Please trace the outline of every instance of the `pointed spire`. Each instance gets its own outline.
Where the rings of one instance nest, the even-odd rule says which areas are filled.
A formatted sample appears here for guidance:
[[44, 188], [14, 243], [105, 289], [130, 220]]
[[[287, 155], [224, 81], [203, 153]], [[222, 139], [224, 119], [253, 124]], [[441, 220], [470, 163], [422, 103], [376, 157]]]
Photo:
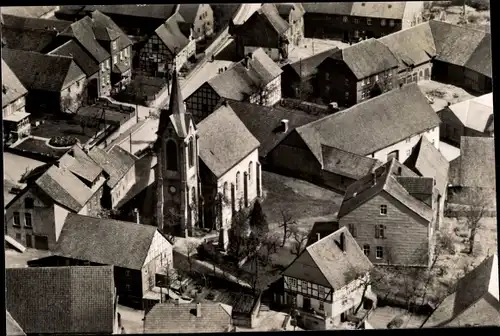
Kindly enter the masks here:
[[184, 103], [178, 78], [177, 72], [174, 65], [172, 80], [172, 86], [170, 98], [169, 109], [170, 114], [181, 114], [185, 113], [185, 110]]

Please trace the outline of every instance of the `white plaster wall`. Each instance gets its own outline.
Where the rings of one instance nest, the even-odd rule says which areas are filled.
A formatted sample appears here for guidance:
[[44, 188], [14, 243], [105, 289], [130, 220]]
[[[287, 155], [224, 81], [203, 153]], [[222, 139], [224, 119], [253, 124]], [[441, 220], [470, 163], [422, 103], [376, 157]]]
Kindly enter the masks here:
[[497, 300], [500, 300], [499, 297], [499, 290], [498, 261], [498, 255], [495, 254], [494, 258], [493, 263], [490, 281], [488, 290], [490, 294], [494, 296]]
[[260, 48], [262, 48], [265, 53], [274, 61], [279, 61], [280, 59], [279, 49], [275, 48], [265, 48], [254, 46], [246, 46], [245, 45], [244, 50], [245, 55], [249, 55], [247, 54], [252, 53], [256, 50]]
[[430, 142], [433, 142], [435, 147], [439, 150], [439, 126], [427, 131], [419, 134], [395, 144], [375, 152], [373, 156], [368, 154], [367, 157], [371, 157], [379, 160], [384, 163], [387, 162], [387, 155], [395, 150], [399, 150], [399, 161], [404, 162], [408, 157], [411, 153], [412, 148], [417, 144], [421, 136], [425, 135]]

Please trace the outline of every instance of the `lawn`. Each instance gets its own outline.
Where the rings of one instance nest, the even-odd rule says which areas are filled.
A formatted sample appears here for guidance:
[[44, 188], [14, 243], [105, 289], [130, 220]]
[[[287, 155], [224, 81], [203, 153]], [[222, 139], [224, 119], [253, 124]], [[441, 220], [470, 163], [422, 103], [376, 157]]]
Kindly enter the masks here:
[[51, 138], [57, 136], [72, 136], [78, 139], [83, 144], [92, 138], [100, 130], [104, 130], [104, 125], [100, 123], [99, 127], [88, 125], [83, 129], [80, 122], [77, 118], [60, 119], [62, 118], [57, 119], [54, 117], [45, 117], [38, 126], [31, 128], [31, 135], [46, 138]]
[[43, 155], [52, 158], [59, 158], [67, 152], [68, 148], [61, 148], [61, 149], [48, 146], [48, 140], [45, 140], [33, 138], [27, 138], [15, 146], [14, 149], [30, 153], [34, 153]]

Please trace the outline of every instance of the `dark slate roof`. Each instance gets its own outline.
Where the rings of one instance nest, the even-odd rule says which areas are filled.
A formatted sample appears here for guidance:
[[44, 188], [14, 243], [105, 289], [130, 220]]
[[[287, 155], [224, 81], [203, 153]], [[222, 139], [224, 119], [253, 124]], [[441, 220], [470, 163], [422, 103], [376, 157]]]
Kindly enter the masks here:
[[189, 38], [183, 34], [180, 28], [179, 23], [183, 21], [183, 19], [180, 15], [176, 13], [167, 20], [155, 30], [155, 32], [171, 53], [178, 53], [190, 43]]
[[103, 13], [107, 15], [117, 15], [138, 17], [145, 18], [158, 19], [167, 20], [174, 12], [176, 5], [174, 4], [169, 5], [165, 4], [163, 5], [89, 5], [85, 6], [85, 11], [92, 12], [90, 11], [98, 10]]
[[461, 137], [461, 144], [460, 149], [461, 153], [457, 179], [459, 184], [458, 185], [462, 187], [472, 187], [495, 188], [495, 161], [494, 138], [488, 137]]
[[[46, 19], [31, 17], [23, 17], [2, 13], [3, 22], [3, 26], [8, 27], [14, 29], [18, 29], [22, 31], [53, 31], [57, 33], [62, 31], [71, 25], [72, 21], [58, 20]], [[2, 12], [4, 11], [5, 7], [3, 7]]]
[[219, 75], [214, 77], [207, 82], [220, 97], [241, 101], [246, 99], [259, 91], [263, 87], [270, 83], [272, 80], [281, 75], [282, 71], [280, 67], [264, 52], [261, 47], [252, 53], [251, 59], [248, 59], [248, 69], [244, 64], [245, 60], [241, 61]]
[[196, 313], [197, 304], [189, 303], [182, 303], [178, 304], [172, 303], [161, 303], [156, 305], [145, 315], [144, 326], [144, 333], [184, 333], [217, 332], [227, 332], [232, 323], [231, 316], [223, 307], [221, 303], [200, 303], [201, 316], [197, 318]]
[[399, 31], [380, 38], [379, 41], [388, 47], [397, 58], [399, 61], [399, 67], [400, 71], [412, 66], [417, 66], [424, 63], [429, 62], [432, 58], [436, 56], [436, 48], [432, 32], [430, 25], [426, 22], [411, 28]]
[[23, 84], [29, 90], [40, 90], [54, 92], [59, 92], [77, 81], [85, 78], [85, 74], [70, 57], [51, 55], [45, 55], [40, 53], [2, 48], [2, 57]]
[[87, 16], [73, 23], [65, 30], [61, 32], [61, 36], [63, 36], [76, 39], [85, 49], [86, 51], [90, 53], [95, 60], [100, 63], [110, 58], [110, 54], [99, 43], [96, 39], [93, 29], [94, 23], [90, 17]]
[[278, 10], [274, 4], [265, 3], [257, 12], [252, 15], [258, 15], [267, 20], [279, 35], [284, 34], [290, 27], [288, 23], [280, 16]]
[[113, 330], [115, 314], [114, 310], [115, 288], [113, 274], [113, 268], [108, 266], [97, 267], [74, 266], [76, 267], [42, 267], [16, 268], [6, 269], [6, 305], [9, 312], [27, 334], [111, 334]]
[[67, 169], [58, 167], [53, 165], [38, 178], [34, 183], [42, 190], [55, 202], [75, 212], [80, 211], [94, 194], [90, 188], [89, 188]]
[[[348, 187], [337, 217], [341, 218], [377, 195], [384, 191], [397, 200], [417, 215], [428, 221], [432, 219], [433, 213], [432, 208], [414, 197], [397, 181], [398, 177], [396, 171], [402, 165], [394, 159], [374, 170], [375, 178], [371, 173], [355, 182]], [[415, 175], [408, 175], [410, 177]]]
[[424, 195], [432, 195], [434, 188], [434, 179], [429, 177], [406, 177], [398, 176], [396, 178], [397, 182], [403, 186], [407, 190], [409, 194], [413, 195], [417, 194]]
[[350, 15], [352, 9], [353, 3], [351, 2], [333, 2], [331, 3], [304, 3], [303, 6], [307, 14], [308, 13], [328, 14], [343, 15]]
[[199, 144], [199, 154], [200, 158], [203, 162], [217, 178], [221, 176], [238, 163], [245, 158], [253, 151], [259, 147], [260, 143], [245, 126], [232, 109], [228, 106], [221, 106], [197, 125], [200, 139]]
[[2, 7], [2, 14], [14, 15], [22, 17], [40, 18], [48, 13], [56, 10], [58, 6], [12, 6], [10, 7]]
[[388, 47], [376, 39], [372, 38], [352, 45], [336, 52], [329, 58], [332, 58], [344, 61], [349, 68], [358, 79], [362, 79], [399, 66], [399, 61], [398, 60]]
[[475, 71], [488, 77], [492, 78], [492, 69], [491, 38], [491, 34], [486, 34], [472, 54], [466, 63], [465, 67], [471, 70]]
[[197, 14], [200, 8], [200, 6], [204, 6], [201, 4], [180, 4], [178, 10], [178, 12], [186, 22], [188, 22], [192, 24], [195, 22]]
[[323, 170], [337, 174], [355, 179], [361, 178], [369, 173], [376, 167], [382, 163], [375, 159], [355, 154], [341, 150], [337, 148], [321, 145], [323, 164]]
[[75, 175], [89, 182], [94, 182], [100, 174], [102, 174], [103, 169], [86, 153], [83, 150], [79, 145], [74, 145], [70, 151], [69, 151], [59, 159], [59, 165], [61, 168], [65, 168]]
[[[337, 290], [341, 289], [355, 279], [355, 275], [360, 276], [371, 270], [373, 266], [350, 233], [347, 228], [343, 227], [333, 233], [310, 245], [306, 249], [294, 262], [285, 269], [282, 275], [293, 277]], [[339, 246], [341, 234], [345, 236], [345, 251], [342, 251]]]
[[465, 66], [478, 47], [481, 42], [488, 33], [482, 31], [463, 27], [439, 21], [430, 21], [429, 24], [433, 33], [437, 54], [436, 59], [440, 61], [453, 64], [459, 66]]
[[332, 55], [340, 49], [336, 47], [331, 49], [330, 49], [301, 60], [286, 65], [283, 69], [286, 67], [291, 67], [296, 74], [301, 78], [305, 78], [310, 76], [316, 74], [318, 66], [327, 58]]
[[63, 56], [72, 57], [74, 61], [85, 73], [88, 77], [91, 76], [99, 71], [99, 63], [94, 59], [74, 40], [70, 40], [61, 46], [53, 50], [48, 54]]
[[57, 36], [57, 32], [52, 31], [30, 30], [23, 30], [7, 27], [2, 27], [2, 40], [4, 41], [7, 48], [20, 50], [31, 51], [43, 52], [54, 44]]
[[365, 156], [399, 142], [409, 137], [439, 126], [440, 120], [415, 82], [388, 92], [364, 102], [360, 103], [340, 112], [330, 115], [304, 126], [298, 127], [297, 131], [321, 163], [321, 144], [336, 148], [360, 155]]
[[54, 255], [80, 260], [92, 262], [105, 265], [111, 265], [124, 268], [136, 270], [140, 270], [143, 266], [154, 236], [157, 231], [156, 227], [147, 225], [108, 219], [104, 219], [74, 214], [70, 213], [66, 219], [58, 241], [54, 251]]
[[404, 165], [411, 169], [416, 173], [421, 176], [434, 178], [436, 182], [436, 187], [441, 195], [445, 195], [448, 186], [449, 168], [449, 163], [439, 150], [423, 135], [420, 140], [412, 150], [412, 152], [408, 158], [404, 163]]
[[[226, 100], [231, 108], [238, 117], [245, 125], [246, 127], [260, 143], [259, 152], [259, 156], [264, 157], [295, 128], [319, 119], [320, 117], [307, 114], [301, 111], [297, 111], [284, 108], [277, 105], [274, 107], [268, 107], [241, 101]], [[288, 131], [285, 133], [281, 123], [284, 119], [288, 120]]]
[[109, 176], [109, 179], [107, 183], [110, 188], [114, 188], [130, 169], [135, 165], [136, 157], [125, 150], [118, 146], [114, 146], [108, 153], [102, 149], [95, 147], [90, 150], [89, 155]]
[[315, 222], [308, 236], [308, 240], [306, 246], [308, 246], [318, 241], [318, 233], [320, 239], [324, 238], [339, 229], [339, 225], [338, 221], [331, 221], [327, 222]]
[[133, 44], [132, 40], [126, 35], [123, 31], [109, 16], [105, 15], [99, 11], [96, 10], [91, 13], [91, 16], [94, 22], [95, 23], [102, 27], [105, 27], [108, 35], [107, 37], [105, 36], [106, 39], [110, 41], [117, 39], [117, 49], [121, 50]]
[[432, 315], [426, 325], [430, 327], [437, 326], [444, 326], [448, 324], [453, 324], [454, 319], [461, 319], [467, 315], [475, 315], [480, 318], [481, 313], [485, 314], [488, 311], [495, 310], [489, 321], [484, 321], [486, 325], [500, 325], [500, 306], [498, 294], [498, 258], [496, 254], [488, 257], [472, 271], [466, 274], [463, 278], [458, 281], [456, 291], [446, 298], [444, 301]]
[[7, 336], [24, 336], [26, 335], [22, 329], [17, 322], [12, 318], [11, 314], [7, 311], [6, 312], [6, 332]]
[[2, 83], [2, 89], [6, 89], [4, 94], [4, 90], [2, 90], [2, 108], [27, 94], [28, 92], [21, 82], [13, 72], [4, 60], [2, 59], [1, 65]]

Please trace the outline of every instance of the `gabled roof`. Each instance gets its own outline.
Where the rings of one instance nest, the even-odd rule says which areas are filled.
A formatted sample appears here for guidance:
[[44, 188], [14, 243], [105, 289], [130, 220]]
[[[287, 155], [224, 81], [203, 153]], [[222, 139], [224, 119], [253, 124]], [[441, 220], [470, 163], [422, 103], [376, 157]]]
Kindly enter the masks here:
[[[298, 127], [319, 119], [320, 117], [307, 114], [301, 111], [297, 111], [284, 108], [277, 105], [273, 107], [262, 106], [257, 104], [253, 104], [246, 102], [242, 102], [226, 99], [230, 107], [247, 128], [260, 143], [259, 152], [259, 156], [264, 157], [273, 149], [293, 130]], [[285, 134], [281, 121], [285, 119], [288, 120], [288, 130]], [[222, 102], [216, 107], [216, 111], [224, 103]]]
[[92, 196], [95, 193], [67, 169], [53, 165], [35, 181], [35, 184], [42, 190], [55, 202], [64, 206], [72, 211], [77, 212], [81, 210]]
[[300, 127], [296, 129], [299, 134], [310, 148], [314, 155], [321, 161], [321, 144], [340, 149], [352, 153], [365, 156], [399, 142], [409, 137], [439, 126], [440, 120], [415, 82], [388, 92], [364, 102], [360, 103], [340, 112], [325, 117], [309, 124]]
[[186, 22], [190, 22], [188, 23], [194, 24], [195, 20], [196, 20], [197, 14], [200, 8], [200, 6], [204, 6], [201, 4], [180, 4], [178, 10], [178, 12]]
[[201, 316], [197, 317], [196, 314], [197, 304], [193, 303], [161, 303], [155, 305], [146, 315], [144, 321], [144, 333], [182, 333], [219, 332], [228, 332], [232, 323], [231, 316], [224, 308], [221, 303], [200, 303], [199, 307], [201, 311]]
[[327, 50], [304, 59], [302, 59], [293, 63], [288, 64], [282, 68], [289, 67], [300, 77], [304, 78], [308, 77], [316, 73], [318, 66], [327, 58], [332, 55], [340, 49], [334, 46], [334, 48]]
[[232, 109], [228, 106], [221, 106], [197, 125], [200, 139], [199, 144], [199, 157], [216, 177], [220, 177], [230, 169], [246, 157], [253, 151], [259, 147], [260, 143], [245, 126]]
[[458, 163], [457, 175], [452, 178], [456, 180], [457, 186], [468, 187], [495, 188], [496, 184], [495, 173], [495, 161], [494, 138], [488, 137], [461, 137], [461, 141], [460, 150], [461, 154]]
[[471, 70], [475, 71], [488, 77], [492, 78], [492, 55], [491, 51], [492, 47], [491, 40], [491, 34], [486, 34], [472, 54], [466, 63], [465, 67]]
[[403, 168], [401, 164], [394, 159], [374, 170], [374, 173], [369, 174], [355, 182], [348, 187], [338, 214], [338, 219], [343, 217], [374, 197], [384, 191], [409, 209], [417, 215], [425, 220], [430, 221], [433, 216], [432, 208], [423, 202], [414, 197], [398, 182], [397, 178], [402, 177], [411, 177], [420, 178], [415, 174], [408, 170], [401, 169], [401, 173], [399, 176], [398, 167]]
[[188, 37], [184, 35], [179, 26], [180, 22], [183, 22], [183, 18], [177, 13], [173, 15], [155, 30], [155, 32], [171, 53], [179, 53], [182, 49], [188, 45], [190, 41]]
[[148, 18], [154, 19], [167, 20], [174, 12], [176, 5], [174, 4], [169, 5], [166, 4], [162, 5], [89, 5], [85, 6], [85, 11], [90, 11], [98, 10], [103, 13], [107, 15], [117, 15], [139, 17], [147, 19]]
[[114, 188], [127, 173], [135, 164], [137, 157], [131, 154], [127, 151], [118, 146], [114, 146], [108, 153], [102, 149], [95, 147], [90, 150], [89, 155], [109, 176], [107, 183], [110, 188]]
[[330, 14], [363, 17], [383, 18], [390, 19], [402, 19], [404, 15], [406, 6], [406, 2], [347, 2], [343, 3], [305, 3], [303, 6], [307, 14], [308, 13]]
[[[307, 281], [330, 288], [338, 290], [349, 284], [352, 281], [370, 271], [373, 266], [347, 229], [344, 227], [308, 246], [302, 254], [285, 269], [283, 275]], [[344, 251], [340, 248], [341, 238], [342, 234], [344, 238]]]
[[71, 40], [50, 52], [47, 54], [54, 55], [72, 57], [75, 63], [84, 71], [87, 76], [91, 76], [99, 71], [99, 63], [94, 59], [74, 40]]
[[[430, 327], [452, 325], [455, 320], [472, 320], [482, 325], [500, 325], [500, 309], [498, 279], [498, 256], [495, 254], [484, 259], [484, 261], [458, 281], [456, 291], [446, 298], [438, 308], [431, 316], [425, 325]], [[483, 316], [488, 318], [482, 318]]]
[[102, 168], [97, 165], [88, 154], [84, 152], [82, 148], [77, 144], [72, 147], [72, 149], [62, 156], [59, 160], [59, 167], [67, 169], [75, 175], [86, 180], [86, 181], [91, 182], [95, 181], [102, 172]]
[[6, 269], [6, 307], [9, 312], [27, 334], [111, 334], [114, 330], [115, 313], [114, 309], [115, 289], [113, 274], [113, 268], [108, 266], [98, 267], [72, 266], [74, 267], [35, 267]]
[[85, 74], [70, 57], [51, 55], [45, 55], [40, 53], [2, 48], [2, 57], [19, 79], [28, 90], [38, 90], [54, 92], [59, 92], [79, 80], [85, 78]]
[[26, 335], [22, 329], [17, 322], [12, 317], [10, 313], [6, 310], [6, 335], [9, 336], [24, 336]]
[[121, 50], [133, 44], [132, 40], [126, 35], [123, 31], [111, 18], [97, 10], [96, 10], [91, 13], [92, 19], [97, 27], [97, 25], [105, 28], [107, 36], [103, 37], [107, 40], [105, 41], [110, 41], [117, 40], [117, 49]]
[[362, 79], [388, 70], [397, 67], [399, 64], [398, 60], [388, 47], [376, 39], [370, 38], [340, 50], [329, 57], [335, 59], [344, 61], [344, 62], [358, 79]]
[[293, 19], [297, 19], [301, 17], [305, 14], [304, 6], [300, 3], [276, 3], [275, 5], [281, 17], [286, 16], [287, 20], [291, 12]]
[[258, 11], [252, 15], [258, 15], [262, 18], [268, 21], [278, 34], [281, 35], [285, 33], [290, 27], [288, 23], [281, 17], [275, 5], [271, 4], [265, 3]]
[[54, 255], [106, 265], [110, 265], [135, 270], [140, 270], [143, 266], [154, 236], [157, 231], [157, 227], [146, 225], [109, 219], [104, 219], [74, 214], [70, 213], [66, 219], [58, 241], [54, 251]]
[[395, 178], [399, 184], [411, 195], [416, 198], [420, 200], [432, 208], [432, 197], [434, 193], [434, 179], [431, 177], [403, 177], [399, 176]]
[[340, 149], [324, 145], [321, 145], [323, 164], [323, 170], [337, 174], [355, 179], [361, 178], [366, 175], [378, 166], [382, 164], [382, 162], [372, 158], [355, 154], [341, 150]]
[[[339, 225], [338, 221], [329, 221], [325, 222], [315, 222], [308, 236], [308, 240], [307, 241], [306, 246], [308, 246], [314, 243], [336, 231], [339, 229]], [[318, 238], [319, 235], [319, 240]]]
[[60, 33], [61, 36], [63, 36], [76, 39], [85, 49], [86, 51], [90, 53], [95, 60], [100, 63], [110, 58], [110, 54], [99, 43], [96, 39], [93, 29], [94, 24], [93, 19], [87, 16], [71, 24], [67, 29]]
[[2, 7], [3, 26], [8, 27], [12, 29], [18, 29], [22, 31], [49, 31], [60, 32], [67, 28], [72, 23], [71, 21], [59, 20], [45, 19], [33, 17], [24, 17], [6, 14], [4, 11], [6, 7]]
[[489, 93], [480, 97], [474, 98], [451, 105], [447, 107], [460, 121], [463, 125], [465, 127], [484, 133], [492, 123], [493, 113], [493, 94]]
[[11, 6], [7, 7], [2, 7], [2, 14], [14, 15], [22, 17], [36, 18], [40, 18], [48, 13], [56, 10], [58, 6]]
[[439, 150], [423, 135], [419, 141], [412, 150], [411, 154], [404, 163], [404, 165], [416, 173], [421, 176], [434, 178], [436, 182], [436, 187], [441, 195], [445, 195], [448, 186], [449, 172], [449, 163]]
[[353, 3], [351, 2], [333, 2], [331, 3], [304, 3], [303, 6], [307, 14], [308, 13], [330, 14], [343, 15], [350, 15], [352, 9]]
[[399, 61], [399, 65], [400, 71], [412, 66], [416, 66], [428, 62], [437, 55], [432, 31], [430, 25], [426, 22], [413, 27], [410, 29], [401, 30], [383, 37], [378, 40], [389, 48]]
[[3, 59], [2, 60], [1, 64], [2, 84], [2, 107], [4, 107], [27, 94], [28, 91]]
[[56, 41], [57, 36], [57, 32], [53, 31], [31, 30], [23, 30], [2, 26], [2, 40], [5, 44], [5, 48], [29, 51], [45, 52], [46, 50], [51, 48]]
[[[281, 75], [282, 71], [280, 67], [264, 52], [261, 47], [251, 54], [251, 58], [247, 58], [234, 65], [226, 71], [208, 81], [208, 83], [220, 97], [241, 101], [260, 91], [264, 87], [277, 77]], [[245, 62], [249, 63], [245, 67]]]

